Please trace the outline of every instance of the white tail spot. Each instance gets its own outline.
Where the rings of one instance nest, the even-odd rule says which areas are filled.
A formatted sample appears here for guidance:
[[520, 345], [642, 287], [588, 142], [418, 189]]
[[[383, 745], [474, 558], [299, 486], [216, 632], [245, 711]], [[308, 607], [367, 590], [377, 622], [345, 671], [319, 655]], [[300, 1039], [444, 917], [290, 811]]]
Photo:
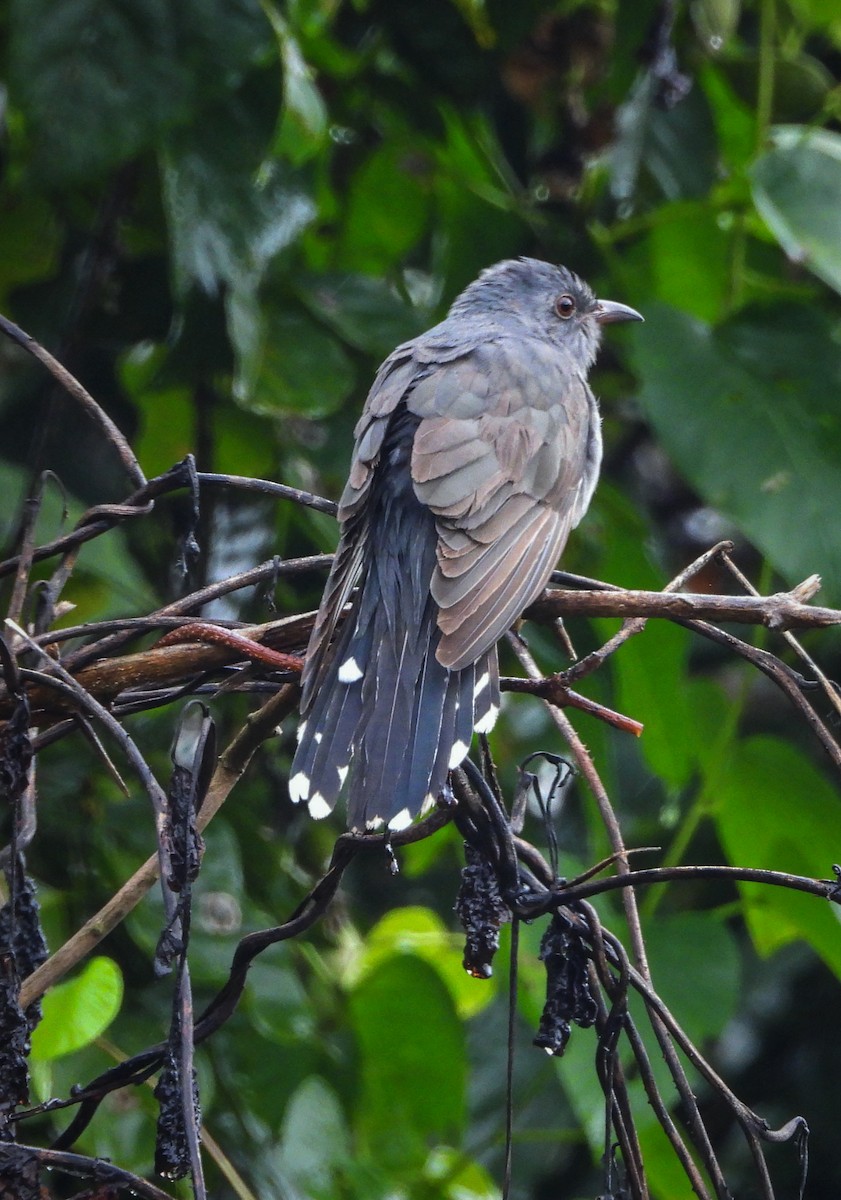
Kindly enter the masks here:
[[383, 818], [379, 817], [374, 817], [367, 821], [366, 820], [365, 829], [370, 832], [375, 832], [383, 827], [384, 823]]
[[436, 798], [431, 793], [427, 793], [421, 805], [419, 815], [424, 816], [436, 805]]
[[304, 719], [299, 725], [297, 732], [297, 740], [299, 744], [301, 742], [305, 734], [307, 726], [307, 723]]
[[349, 769], [349, 765], [336, 767], [339, 779], [339, 784], [340, 788], [343, 786], [347, 777]]
[[449, 757], [448, 768], [453, 769], [459, 765], [467, 755], [469, 747], [461, 740], [457, 740], [453, 745]]
[[309, 796], [310, 780], [303, 772], [298, 772], [289, 780], [289, 795], [293, 803], [298, 803], [304, 800]]
[[323, 733], [320, 731], [316, 731], [313, 736], [313, 739], [316, 745], [318, 745], [322, 742], [323, 738]]
[[362, 678], [363, 673], [354, 657], [349, 657], [340, 666], [338, 672], [338, 679], [340, 683], [351, 684], [356, 682]]
[[479, 696], [482, 691], [487, 688], [490, 682], [490, 677], [489, 672], [485, 671], [475, 685], [474, 692], [474, 699]]
[[493, 729], [498, 715], [498, 707], [495, 705], [490, 705], [488, 709], [474, 725], [475, 731], [479, 733], [488, 733]]
[[388, 828], [396, 832], [407, 828], [411, 823], [413, 818], [408, 808], [404, 808], [388, 821]]
[[320, 820], [329, 815], [332, 810], [332, 806], [327, 802], [320, 792], [315, 792], [309, 801], [308, 806], [311, 817], [316, 820]]

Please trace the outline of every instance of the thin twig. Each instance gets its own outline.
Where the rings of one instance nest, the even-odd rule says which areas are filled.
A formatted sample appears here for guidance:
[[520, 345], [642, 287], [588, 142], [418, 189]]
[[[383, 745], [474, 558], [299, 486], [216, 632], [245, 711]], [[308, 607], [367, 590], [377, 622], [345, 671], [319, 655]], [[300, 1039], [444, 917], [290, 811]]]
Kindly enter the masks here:
[[106, 1160], [54, 1149], [45, 1149], [16, 1143], [0, 1143], [0, 1171], [19, 1166], [32, 1159], [51, 1171], [63, 1171], [74, 1176], [94, 1179], [97, 1183], [108, 1184], [127, 1189], [142, 1200], [172, 1200], [171, 1195], [133, 1173], [114, 1165]]
[[[48, 959], [21, 984], [20, 1004], [25, 1008], [77, 965], [132, 911], [154, 885], [159, 875], [158, 855], [152, 855], [123, 885], [114, 896]], [[198, 815], [196, 824], [199, 831], [203, 831], [221, 807], [244, 772], [254, 753], [266, 738], [272, 736], [278, 725], [297, 703], [298, 689], [287, 684], [257, 712], [251, 715], [221, 756]]]
[[337, 503], [307, 491], [272, 481], [249, 477], [217, 473], [197, 472], [197, 479], [202, 486], [221, 487], [254, 492], [270, 497], [288, 499], [303, 506], [311, 508], [335, 517], [338, 507]]
[[[821, 686], [828, 700], [837, 713], [841, 716], [841, 696], [836, 686], [832, 683], [794, 635], [787, 630], [781, 634], [787, 643], [808, 667]], [[755, 596], [760, 595], [750, 581], [740, 570], [727, 552], [720, 557], [723, 563], [750, 595]]]
[[[631, 872], [618, 820], [590, 755], [563, 710], [547, 703], [549, 713], [571, 750], [579, 770], [594, 797], [612, 849], [616, 857], [617, 875], [624, 876]], [[684, 1102], [687, 1122], [696, 1144], [707, 1146], [708, 1141], [693, 1094], [682, 1066], [669, 1039], [667, 1031], [654, 1012], [649, 1009], [649, 1018], [675, 1084]], [[637, 905], [632, 889], [625, 888], [621, 894], [637, 969], [641, 977], [650, 983], [650, 974]], [[540, 672], [531, 655], [519, 639], [509, 637], [516, 655], [530, 678], [540, 678]], [[718, 1187], [719, 1174], [713, 1165], [714, 1184]]]
[[0, 314], [0, 331], [39, 361], [62, 387], [76, 400], [99, 427], [116, 451], [127, 475], [135, 486], [142, 487], [146, 485], [146, 479], [130, 445], [121, 432], [100, 406], [74, 376], [31, 336], [7, 318]]

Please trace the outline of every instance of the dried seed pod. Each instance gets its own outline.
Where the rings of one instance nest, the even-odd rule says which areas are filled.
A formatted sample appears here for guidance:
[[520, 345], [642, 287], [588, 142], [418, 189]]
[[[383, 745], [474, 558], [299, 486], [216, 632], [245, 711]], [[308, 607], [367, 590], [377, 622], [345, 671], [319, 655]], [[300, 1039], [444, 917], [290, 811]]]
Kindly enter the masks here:
[[466, 934], [463, 964], [466, 971], [476, 978], [489, 978], [492, 974], [492, 960], [499, 947], [499, 931], [502, 924], [510, 918], [510, 911], [501, 898], [497, 880], [491, 863], [475, 848], [465, 842], [466, 864], [461, 873], [461, 882], [455, 906], [455, 910]]
[[556, 911], [542, 938], [539, 958], [546, 965], [547, 985], [546, 1000], [534, 1044], [544, 1049], [551, 1055], [560, 1056], [564, 1053], [571, 1031], [571, 1022], [585, 1028], [594, 1024], [597, 1016], [597, 1005], [590, 989], [588, 974], [588, 951], [582, 939], [568, 918]]

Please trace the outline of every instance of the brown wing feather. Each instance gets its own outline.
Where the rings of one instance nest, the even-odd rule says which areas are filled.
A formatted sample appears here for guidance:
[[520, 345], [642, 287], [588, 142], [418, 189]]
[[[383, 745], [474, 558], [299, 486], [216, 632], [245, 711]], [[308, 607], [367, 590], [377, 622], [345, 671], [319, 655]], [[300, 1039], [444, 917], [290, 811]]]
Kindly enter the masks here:
[[[460, 600], [446, 608], [442, 606], [438, 622], [443, 634], [437, 653], [438, 661], [452, 669], [460, 669], [480, 656], [501, 637], [542, 590], [563, 549], [569, 530], [568, 523], [560, 519], [558, 514], [541, 507], [528, 531], [506, 545], [506, 552], [494, 569]], [[438, 592], [438, 575], [433, 577], [433, 596]]]
[[[424, 383], [416, 406], [415, 391], [408, 396], [409, 407], [423, 417], [415, 436], [412, 470], [416, 493], [435, 515], [439, 540], [431, 591], [439, 609], [438, 625], [443, 634], [436, 657], [450, 669], [463, 669], [491, 647], [543, 589], [571, 530], [582, 514], [582, 482], [599, 450], [597, 416], [590, 391], [580, 376], [567, 374], [552, 349], [538, 343], [526, 353], [509, 354], [504, 342], [483, 345], [481, 378], [493, 380], [489, 403], [481, 415], [476, 414], [476, 363], [466, 360], [440, 367]], [[465, 403], [461, 406], [459, 387], [464, 388]]]

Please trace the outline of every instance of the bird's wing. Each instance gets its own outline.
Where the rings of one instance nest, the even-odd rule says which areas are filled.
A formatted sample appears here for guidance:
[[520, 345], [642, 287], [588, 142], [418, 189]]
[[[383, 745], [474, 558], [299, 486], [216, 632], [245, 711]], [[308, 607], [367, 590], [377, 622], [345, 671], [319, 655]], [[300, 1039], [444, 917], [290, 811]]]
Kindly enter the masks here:
[[600, 454], [600, 437], [595, 403], [584, 379], [566, 367], [565, 359], [546, 343], [500, 339], [483, 343], [457, 361], [441, 365], [415, 384], [407, 398], [408, 409], [422, 418], [414, 439], [411, 470], [417, 496], [435, 515], [439, 542], [431, 592], [439, 608], [438, 624], [442, 634], [436, 657], [450, 669], [463, 669], [491, 647], [542, 590], [573, 527], [584, 513]]

